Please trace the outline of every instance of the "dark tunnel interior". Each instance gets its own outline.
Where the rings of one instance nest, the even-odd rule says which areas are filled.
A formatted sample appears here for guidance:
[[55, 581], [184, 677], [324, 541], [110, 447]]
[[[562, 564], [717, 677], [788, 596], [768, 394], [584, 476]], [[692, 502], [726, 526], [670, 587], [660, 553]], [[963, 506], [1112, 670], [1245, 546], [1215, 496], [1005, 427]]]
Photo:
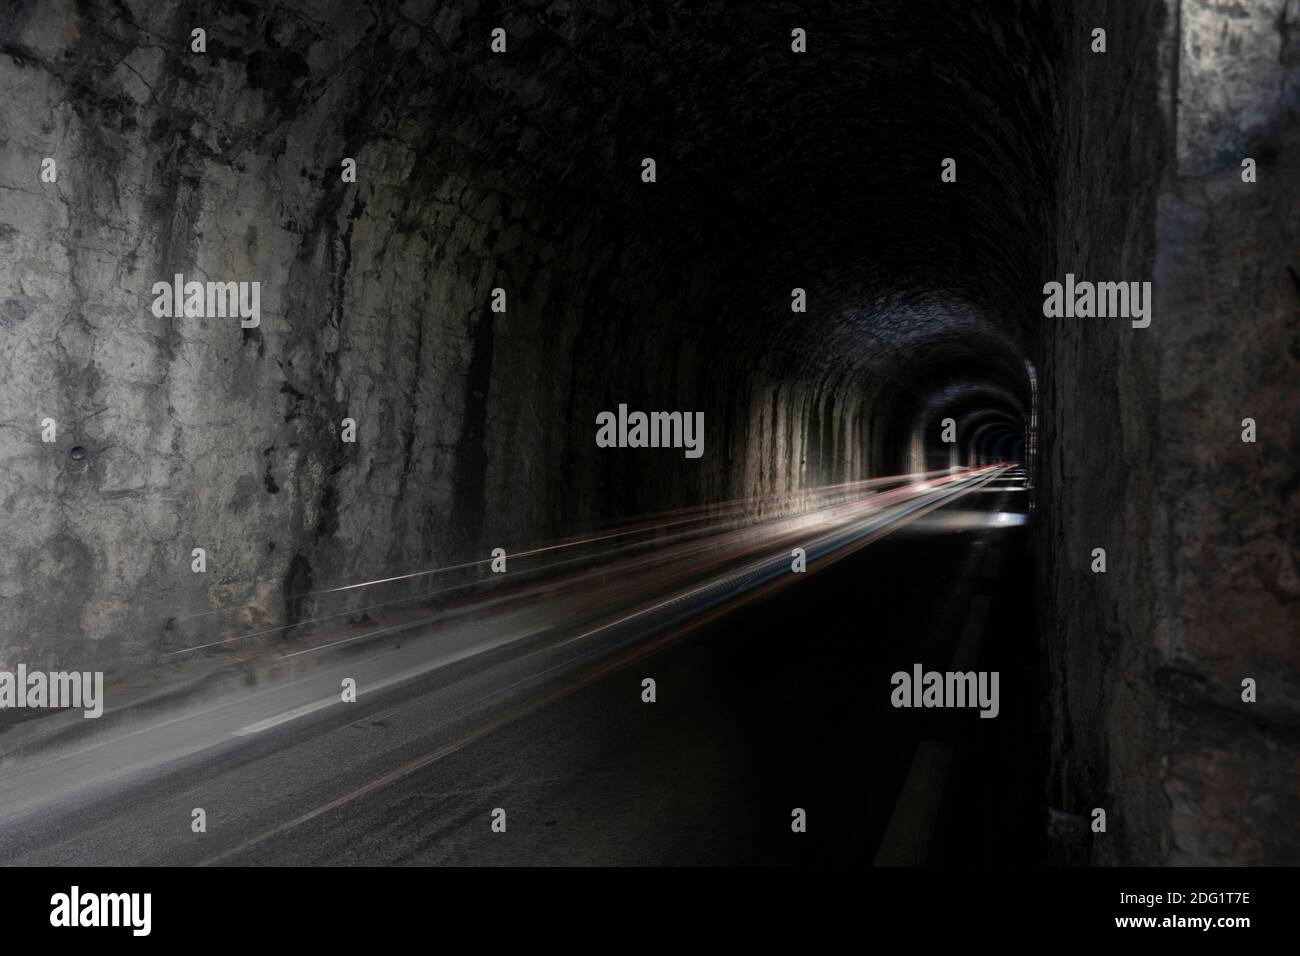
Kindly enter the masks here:
[[[51, 4], [20, 0], [0, 12], [0, 297], [3, 478], [0, 665], [101, 670], [135, 694], [181, 665], [198, 681], [311, 639], [318, 616], [351, 628], [396, 626], [388, 604], [426, 593], [425, 569], [473, 566], [464, 594], [490, 594], [493, 549], [521, 556], [641, 520], [744, 501], [754, 518], [797, 521], [822, 494], [880, 480], [1014, 468], [1020, 516], [990, 597], [1008, 701], [989, 774], [955, 756], [952, 780], [967, 780], [1024, 829], [1011, 849], [949, 842], [950, 853], [1068, 863], [1270, 863], [1299, 861], [1300, 493], [1299, 12], [1285, 0], [684, 2], [161, 2]], [[943, 543], [920, 534], [809, 580], [809, 596], [737, 619], [801, 634], [798, 654], [914, 622], [960, 581], [972, 532], [952, 525]], [[599, 447], [596, 416], [621, 407], [702, 412], [704, 453]], [[151, 312], [155, 282], [259, 279], [261, 324]], [[1044, 285], [1066, 278], [1151, 284], [1149, 328], [1126, 317], [1047, 318]], [[854, 719], [817, 701], [876, 695], [889, 728], [888, 683], [856, 690], [810, 664], [789, 665], [804, 682], [806, 730]], [[1105, 838], [1065, 839], [1044, 821], [1085, 816], [1107, 807]], [[864, 823], [851, 858], [870, 864], [895, 797], [889, 792], [880, 825]], [[1269, 679], [1256, 704], [1241, 706], [1242, 678]], [[759, 657], [724, 669], [768, 684]], [[883, 677], [912, 658], [882, 646]], [[43, 157], [58, 159], [57, 183], [38, 179]], [[46, 416], [59, 423], [52, 445], [39, 437]]]

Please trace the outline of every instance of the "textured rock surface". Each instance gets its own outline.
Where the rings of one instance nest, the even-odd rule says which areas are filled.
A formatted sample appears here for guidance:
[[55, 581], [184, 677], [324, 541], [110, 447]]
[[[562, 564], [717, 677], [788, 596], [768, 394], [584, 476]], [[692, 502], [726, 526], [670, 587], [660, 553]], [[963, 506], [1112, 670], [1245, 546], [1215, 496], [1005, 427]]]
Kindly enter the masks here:
[[[865, 475], [871, 446], [934, 361], [1017, 367], [1008, 336], [969, 303], [1007, 270], [968, 268], [997, 238], [933, 232], [952, 203], [916, 168], [930, 210], [887, 205], [902, 155], [958, 129], [961, 112], [994, 103], [1015, 79], [996, 51], [972, 45], [976, 65], [994, 65], [988, 89], [960, 90], [935, 60], [910, 61], [903, 19], [881, 36], [864, 23], [821, 32], [817, 57], [792, 58], [784, 19], [537, 6], [503, 15], [512, 54], [491, 58], [485, 42], [496, 15], [426, 3], [371, 9], [244, 5], [184, 15], [163, 3], [107, 9], [28, 4], [6, 14], [3, 231], [5, 520], [13, 536], [0, 570], [9, 609], [3, 658], [116, 667], [145, 665], [160, 649], [279, 623], [303, 612], [285, 595], [481, 555], [627, 513]], [[594, 414], [622, 402], [634, 408], [703, 409], [708, 423], [705, 459], [690, 463], [670, 453], [607, 454], [593, 446]], [[262, 325], [245, 333], [231, 320], [153, 318], [151, 284], [174, 275], [262, 282]], [[1014, 228], [985, 204], [1018, 210], [1003, 176], [964, 213], [973, 230]], [[951, 87], [953, 109], [932, 128], [907, 125], [939, 86]], [[57, 447], [40, 444], [38, 422], [48, 414], [61, 424]], [[963, 27], [948, 19], [923, 53], [934, 55]], [[789, 313], [792, 287], [808, 288], [808, 316]], [[42, 156], [58, 159], [58, 184], [38, 182]], [[659, 182], [639, 182], [642, 156], [658, 158]], [[359, 183], [339, 182], [341, 157], [357, 158]], [[208, 29], [207, 55], [189, 51], [191, 27]], [[190, 550], [207, 548], [209, 573], [190, 573]], [[508, 291], [506, 315], [488, 311], [491, 288]], [[345, 416], [359, 423], [356, 445], [337, 440]], [[1025, 117], [995, 117], [1010, 138]], [[852, 163], [868, 136], [878, 158]], [[875, 50], [873, 76], [852, 65]], [[807, 93], [830, 81], [834, 96]]]
[[[1300, 30], [1300, 6], [1282, 2], [1222, 4], [1198, 0], [1182, 5], [1177, 88], [1177, 156], [1160, 197], [1156, 270], [1162, 281], [1160, 308], [1170, 319], [1161, 330], [1157, 380], [1161, 403], [1152, 430], [1164, 439], [1154, 450], [1155, 496], [1163, 503], [1152, 538], [1153, 555], [1162, 565], [1162, 615], [1153, 631], [1158, 684], [1169, 701], [1174, 732], [1166, 754], [1174, 862], [1300, 862], [1300, 682], [1300, 309], [1300, 59], [1294, 50]], [[1259, 703], [1243, 708], [1239, 685], [1245, 676], [1259, 683]], [[1242, 418], [1257, 419], [1258, 444], [1240, 442]], [[1241, 181], [1241, 157], [1257, 160], [1258, 183]]]
[[[1139, 331], [1109, 319], [1045, 324], [1042, 456], [1046, 508], [1040, 543], [1057, 561], [1044, 564], [1044, 635], [1053, 674], [1054, 802], [1081, 814], [1098, 805], [1109, 808], [1108, 834], [1093, 843], [1096, 862], [1294, 863], [1300, 860], [1300, 676], [1297, 469], [1300, 458], [1300, 287], [1297, 283], [1299, 78], [1293, 53], [1295, 12], [1280, 2], [1223, 3], [1189, 0], [1177, 5], [1114, 3], [1078, 14], [1079, 34], [1095, 24], [1109, 25], [1110, 52], [1104, 57], [1080, 53], [1066, 74], [1077, 92], [1066, 95], [1068, 136], [1061, 151], [1062, 226], [1057, 245], [1058, 270], [1100, 279], [1153, 278], [1156, 301], [1152, 327]], [[1105, 576], [1089, 572], [1092, 548], [1107, 548], [1110, 568]], [[1241, 419], [1259, 419], [1259, 443], [1241, 442]], [[1259, 703], [1241, 703], [1241, 680], [1259, 681]], [[1258, 183], [1242, 183], [1242, 157], [1258, 160]]]
[[[140, 670], [168, 649], [283, 624], [311, 613], [296, 596], [314, 589], [474, 558], [646, 511], [921, 467], [929, 460], [919, 440], [943, 415], [1024, 417], [1030, 401], [1024, 358], [1034, 361], [1040, 390], [1040, 603], [1055, 749], [1046, 802], [1074, 812], [1110, 806], [1111, 832], [1093, 845], [1093, 860], [1295, 860], [1297, 587], [1296, 190], [1296, 4], [1219, 1], [960, 4], [903, 0], [782, 5], [401, 3], [65, 4], [31, 1], [0, 11], [0, 532], [0, 664]], [[706, 412], [706, 456], [694, 463], [673, 452], [604, 452], [593, 445], [595, 413], [619, 404]], [[1093, 279], [1156, 280], [1156, 320], [1144, 331], [1113, 320], [1043, 321], [1041, 284], [1068, 271]], [[261, 282], [262, 326], [244, 332], [236, 320], [154, 318], [150, 287], [175, 275]], [[1261, 703], [1248, 712], [1236, 701], [1240, 676], [1261, 679]], [[1259, 159], [1260, 184], [1243, 187], [1236, 163], [1247, 153]], [[1112, 558], [1106, 577], [1089, 574], [1088, 553], [1103, 545]], [[1260, 444], [1240, 443], [1239, 421], [1259, 418]], [[789, 29], [806, 26], [810, 52], [790, 54]], [[505, 26], [511, 52], [492, 57], [487, 36]], [[1089, 54], [1088, 33], [1106, 26], [1110, 52]], [[939, 183], [939, 161], [958, 157], [958, 184]], [[190, 573], [190, 550], [207, 548], [208, 573]], [[794, 286], [808, 289], [808, 314], [789, 311]], [[358, 183], [340, 182], [341, 158], [357, 158]], [[58, 183], [39, 181], [42, 157], [58, 160]], [[207, 29], [207, 54], [189, 51], [191, 28]], [[508, 290], [507, 314], [488, 310], [492, 288]], [[657, 158], [658, 183], [639, 181], [644, 156]], [[58, 443], [40, 442], [42, 418], [58, 420]], [[355, 445], [337, 438], [346, 417], [359, 425]]]

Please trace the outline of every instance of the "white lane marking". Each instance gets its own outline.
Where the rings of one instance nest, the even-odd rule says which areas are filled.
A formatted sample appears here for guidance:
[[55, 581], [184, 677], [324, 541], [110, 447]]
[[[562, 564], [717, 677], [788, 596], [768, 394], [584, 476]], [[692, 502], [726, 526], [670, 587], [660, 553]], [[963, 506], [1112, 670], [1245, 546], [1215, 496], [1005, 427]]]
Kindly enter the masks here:
[[333, 697], [295, 708], [270, 718], [250, 724], [235, 731], [232, 736], [244, 736], [260, 732], [320, 710], [337, 703], [341, 702], [341, 698]]
[[919, 866], [925, 864], [954, 750], [949, 744], [925, 739], [920, 745], [911, 764], [880, 847], [874, 859], [874, 866]]
[[[357, 691], [358, 695], [382, 690], [477, 654], [532, 636], [550, 628], [550, 624], [543, 624], [529, 629], [509, 634], [495, 640], [476, 644], [390, 676], [375, 683], [358, 684]], [[239, 737], [246, 736], [264, 731], [342, 702], [341, 696], [335, 695], [328, 698], [294, 708], [277, 715], [245, 726], [233, 732], [230, 736]]]
[[[951, 744], [926, 739], [918, 746], [874, 862], [875, 866], [921, 866], [925, 864], [947, 781], [953, 750]], [[949, 667], [951, 671], [971, 670], [978, 661], [980, 645], [991, 607], [991, 597], [976, 594], [970, 601], [967, 616]]]

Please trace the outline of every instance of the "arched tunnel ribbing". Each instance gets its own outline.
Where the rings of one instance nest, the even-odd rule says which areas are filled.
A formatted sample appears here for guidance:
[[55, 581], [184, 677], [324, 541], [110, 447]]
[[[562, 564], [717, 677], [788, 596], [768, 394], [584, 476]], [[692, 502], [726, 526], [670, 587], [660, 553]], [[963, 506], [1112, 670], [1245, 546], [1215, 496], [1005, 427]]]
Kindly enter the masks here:
[[[4, 512], [2, 658], [139, 675], [177, 649], [299, 623], [302, 594], [589, 534], [638, 516], [758, 497], [774, 515], [815, 489], [911, 473], [1016, 462], [1030, 469], [1033, 571], [1022, 590], [1038, 631], [1044, 808], [1111, 807], [1112, 832], [1083, 858], [1095, 862], [1295, 862], [1300, 684], [1295, 638], [1300, 592], [1295, 467], [1300, 451], [1297, 246], [1300, 26], [1283, 0], [1223, 10], [1208, 0], [955, 3], [920, 0], [767, 5], [579, 4], [80, 4], [65, 25], [47, 5], [23, 0], [0, 15], [4, 124], [0, 210]], [[617, 407], [698, 410], [707, 422], [703, 457], [610, 453], [593, 442], [595, 415]], [[261, 280], [261, 327], [151, 315], [152, 283], [175, 276]], [[1154, 281], [1154, 321], [1044, 318], [1044, 284], [1069, 274], [1100, 281]], [[1236, 708], [1242, 676], [1284, 675], [1254, 710]], [[25, 170], [58, 155], [58, 191], [41, 193]], [[46, 454], [32, 423], [48, 414], [62, 423], [57, 455]], [[190, 56], [185, 39], [196, 21], [209, 25], [206, 56]], [[215, 573], [188, 573], [194, 543], [205, 546]], [[509, 34], [509, 55], [493, 56], [486, 39], [498, 25]], [[1238, 423], [1251, 414], [1266, 438], [1244, 445]], [[1241, 157], [1258, 159], [1259, 184], [1243, 189]], [[807, 28], [808, 53], [791, 54], [790, 26]], [[1109, 550], [1107, 574], [1089, 573], [1093, 548]], [[1094, 26], [1107, 27], [1106, 55], [1088, 50]], [[344, 419], [358, 423], [358, 443], [337, 440]], [[356, 159], [356, 183], [340, 179], [343, 157]]]

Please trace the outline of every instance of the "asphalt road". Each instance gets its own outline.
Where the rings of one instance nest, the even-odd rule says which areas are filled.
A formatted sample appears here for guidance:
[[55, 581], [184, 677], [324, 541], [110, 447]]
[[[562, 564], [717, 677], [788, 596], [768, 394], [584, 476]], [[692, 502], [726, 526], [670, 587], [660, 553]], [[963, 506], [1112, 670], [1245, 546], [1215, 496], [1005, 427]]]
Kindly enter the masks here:
[[[1026, 529], [1017, 523], [1027, 494], [997, 484], [972, 492], [824, 569], [705, 608], [686, 620], [580, 641], [590, 622], [564, 632], [522, 609], [464, 623], [441, 637], [436, 654], [418, 640], [354, 654], [313, 673], [299, 699], [315, 700], [343, 674], [359, 674], [359, 700], [344, 706], [286, 705], [282, 694], [214, 702], [178, 715], [170, 726], [119, 727], [99, 739], [0, 772], [0, 863], [89, 865], [611, 864], [992, 863], [1033, 861], [1042, 806], [1035, 787], [1034, 649]], [[890, 675], [917, 662], [942, 671], [954, 661], [1001, 671], [1001, 714], [982, 721], [974, 710], [903, 710], [890, 707]], [[806, 811], [807, 832], [792, 832], [793, 809]], [[656, 702], [642, 701], [642, 679], [656, 681]], [[193, 832], [194, 809], [204, 810], [207, 832]], [[496, 809], [504, 810], [505, 832], [493, 830]]]

